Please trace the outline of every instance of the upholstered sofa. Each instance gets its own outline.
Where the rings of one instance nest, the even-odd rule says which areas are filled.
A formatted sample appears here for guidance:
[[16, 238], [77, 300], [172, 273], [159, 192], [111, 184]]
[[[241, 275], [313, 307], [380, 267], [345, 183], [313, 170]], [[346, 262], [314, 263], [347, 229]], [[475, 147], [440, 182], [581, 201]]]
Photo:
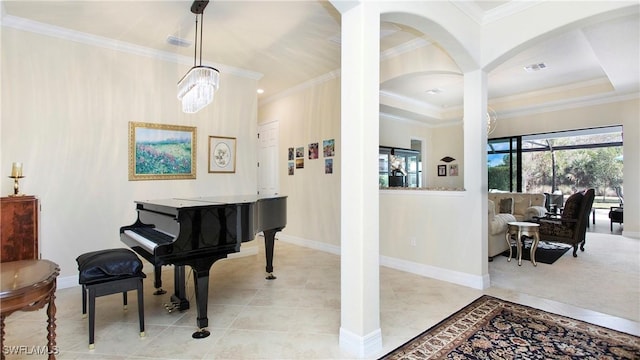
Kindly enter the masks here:
[[547, 211], [545, 207], [545, 195], [540, 193], [523, 193], [501, 192], [488, 192], [488, 199], [494, 201], [496, 213], [511, 213], [516, 219], [516, 221], [529, 221], [534, 219], [534, 217], [541, 217], [545, 216]]
[[517, 221], [513, 214], [500, 213], [496, 213], [496, 206], [492, 200], [488, 200], [488, 255], [490, 259], [502, 253], [503, 251], [508, 250], [506, 239], [507, 223], [510, 222]]
[[546, 213], [544, 194], [515, 193], [505, 192], [489, 192], [488, 197], [488, 256], [491, 258], [502, 253], [504, 251], [509, 249], [505, 239], [507, 228], [507, 223], [517, 221], [531, 221], [536, 217], [543, 217]]

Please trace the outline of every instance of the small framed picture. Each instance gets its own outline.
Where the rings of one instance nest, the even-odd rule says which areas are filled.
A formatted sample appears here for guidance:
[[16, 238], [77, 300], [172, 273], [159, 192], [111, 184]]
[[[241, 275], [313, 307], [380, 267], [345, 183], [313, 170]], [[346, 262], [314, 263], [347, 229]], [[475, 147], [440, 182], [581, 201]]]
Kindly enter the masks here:
[[209, 136], [209, 164], [208, 173], [235, 173], [236, 153], [236, 138], [230, 137]]
[[446, 176], [446, 165], [438, 165], [438, 176]]
[[452, 176], [458, 176], [458, 165], [456, 164], [452, 164], [450, 165], [449, 166], [449, 175]]

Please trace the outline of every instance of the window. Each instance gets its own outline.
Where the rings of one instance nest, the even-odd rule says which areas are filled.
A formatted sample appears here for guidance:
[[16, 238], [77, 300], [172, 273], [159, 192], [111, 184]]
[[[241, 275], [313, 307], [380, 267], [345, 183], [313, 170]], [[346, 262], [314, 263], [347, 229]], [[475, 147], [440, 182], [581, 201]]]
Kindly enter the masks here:
[[521, 156], [521, 137], [510, 137], [512, 138], [491, 139], [488, 143], [488, 153], [487, 157], [489, 174], [488, 175], [489, 189], [512, 192], [521, 192], [521, 166], [520, 162]]
[[421, 167], [420, 152], [415, 150], [407, 149], [395, 148], [380, 146], [379, 151], [379, 187], [420, 187], [421, 179]]
[[532, 135], [488, 140], [488, 171], [489, 189], [522, 192], [570, 194], [580, 189], [595, 188], [596, 195], [615, 196], [615, 187], [622, 187], [623, 156], [622, 151], [622, 126], [607, 127]]

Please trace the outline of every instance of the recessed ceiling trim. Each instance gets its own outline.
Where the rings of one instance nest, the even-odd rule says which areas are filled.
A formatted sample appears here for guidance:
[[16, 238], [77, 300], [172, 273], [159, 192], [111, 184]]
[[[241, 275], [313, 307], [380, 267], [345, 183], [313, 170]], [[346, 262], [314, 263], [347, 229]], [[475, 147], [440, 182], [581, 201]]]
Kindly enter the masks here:
[[384, 112], [380, 111], [382, 112], [379, 112], [379, 117], [384, 119], [388, 119], [395, 122], [401, 122], [410, 124], [414, 125], [423, 126], [430, 128], [436, 127], [433, 124], [426, 122], [408, 118]]
[[486, 12], [485, 13], [482, 20], [482, 24], [488, 24], [513, 15], [520, 12], [524, 11], [532, 7], [539, 5], [543, 1], [509, 1], [509, 2], [499, 6]]
[[564, 93], [576, 90], [590, 87], [606, 85], [611, 86], [611, 84], [607, 78], [601, 78], [554, 87], [547, 88], [540, 90], [531, 91], [524, 93], [517, 94], [500, 97], [494, 97], [490, 98], [490, 102], [494, 104], [502, 103], [506, 103], [519, 100], [548, 95], [556, 93]]
[[500, 119], [506, 119], [531, 115], [540, 114], [593, 106], [620, 102], [625, 101], [636, 100], [640, 97], [640, 93], [629, 93], [631, 94], [617, 95], [612, 95], [607, 97], [603, 97], [600, 94], [581, 98], [582, 99], [569, 99], [539, 104], [521, 108], [511, 111], [500, 111]]
[[385, 51], [380, 53], [380, 59], [381, 61], [398, 56], [403, 54], [426, 46], [433, 45], [433, 43], [429, 41], [424, 38], [417, 38], [410, 41], [404, 43], [400, 45], [389, 49]]
[[407, 108], [411, 108], [411, 111], [415, 112], [419, 111], [429, 116], [434, 116], [438, 118], [442, 118], [442, 111], [444, 110], [437, 106], [432, 105], [428, 103], [411, 98], [399, 95], [400, 94], [379, 90], [380, 100], [381, 103], [386, 102], [386, 100], [390, 100], [390, 102], [393, 102], [393, 106], [401, 108], [405, 107]]
[[452, 1], [453, 6], [454, 5], [478, 24], [485, 25], [499, 20], [505, 18], [534, 6], [538, 5], [543, 1], [510, 1], [487, 11], [482, 10], [474, 1]]

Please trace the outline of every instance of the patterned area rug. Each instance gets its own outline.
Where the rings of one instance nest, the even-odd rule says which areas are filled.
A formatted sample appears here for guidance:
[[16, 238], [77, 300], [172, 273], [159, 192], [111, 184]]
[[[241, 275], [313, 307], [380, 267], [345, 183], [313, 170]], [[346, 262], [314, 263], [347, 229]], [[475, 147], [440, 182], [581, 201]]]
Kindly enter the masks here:
[[438, 324], [381, 358], [389, 360], [396, 359], [561, 359], [640, 359], [640, 337], [635, 336], [533, 308], [484, 295]]
[[[535, 253], [536, 262], [548, 264], [552, 264], [566, 253], [572, 246], [567, 244], [547, 242], [548, 241], [540, 241]], [[530, 259], [530, 251], [532, 243], [531, 240], [526, 239], [524, 242], [522, 259], [529, 261]], [[512, 258], [517, 259], [517, 248], [514, 244], [512, 247]], [[508, 257], [510, 252], [507, 250], [501, 255]]]

